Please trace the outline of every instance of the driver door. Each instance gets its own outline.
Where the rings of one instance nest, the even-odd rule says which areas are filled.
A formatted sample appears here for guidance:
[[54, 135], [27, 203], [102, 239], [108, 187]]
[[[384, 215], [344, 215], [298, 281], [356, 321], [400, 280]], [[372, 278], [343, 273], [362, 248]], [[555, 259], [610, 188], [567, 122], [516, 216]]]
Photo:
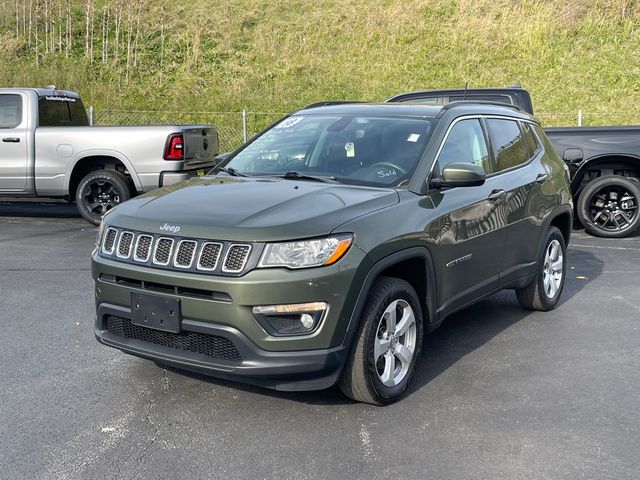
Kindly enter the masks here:
[[442, 170], [449, 163], [467, 162], [482, 166], [488, 177], [482, 186], [445, 188], [431, 194], [440, 222], [440, 231], [437, 238], [436, 263], [440, 310], [448, 312], [456, 310], [483, 295], [497, 289], [503, 248], [505, 244], [502, 238], [504, 227], [499, 210], [504, 198], [491, 174], [490, 151], [483, 123], [479, 118], [467, 118], [459, 121], [451, 127], [443, 143], [435, 164], [432, 178], [440, 177]]

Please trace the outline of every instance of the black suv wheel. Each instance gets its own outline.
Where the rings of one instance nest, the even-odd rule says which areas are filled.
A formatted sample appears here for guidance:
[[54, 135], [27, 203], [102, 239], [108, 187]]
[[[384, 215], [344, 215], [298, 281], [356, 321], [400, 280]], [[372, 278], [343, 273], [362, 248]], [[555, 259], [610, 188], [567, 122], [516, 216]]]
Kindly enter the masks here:
[[401, 279], [382, 277], [375, 284], [367, 300], [367, 306], [363, 314], [357, 338], [340, 382], [340, 387], [345, 395], [355, 400], [376, 405], [389, 404], [399, 399], [405, 392], [414, 373], [416, 361], [422, 346], [423, 329], [422, 314], [418, 297], [410, 284]]

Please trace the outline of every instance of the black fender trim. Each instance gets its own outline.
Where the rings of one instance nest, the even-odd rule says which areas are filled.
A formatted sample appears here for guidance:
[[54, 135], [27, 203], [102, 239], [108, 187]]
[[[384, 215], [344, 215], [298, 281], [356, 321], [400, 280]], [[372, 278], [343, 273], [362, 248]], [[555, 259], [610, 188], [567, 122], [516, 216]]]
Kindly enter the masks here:
[[427, 315], [428, 323], [424, 325], [424, 329], [425, 333], [434, 329], [440, 324], [440, 320], [438, 316], [435, 303], [437, 296], [434, 262], [430, 252], [426, 247], [412, 247], [394, 253], [379, 260], [370, 268], [363, 282], [350, 318], [349, 324], [342, 345], [350, 348], [360, 324], [360, 318], [364, 309], [369, 293], [375, 281], [381, 272], [397, 263], [414, 258], [417, 258], [425, 262], [427, 276], [426, 281], [426, 297], [423, 302], [427, 308]]

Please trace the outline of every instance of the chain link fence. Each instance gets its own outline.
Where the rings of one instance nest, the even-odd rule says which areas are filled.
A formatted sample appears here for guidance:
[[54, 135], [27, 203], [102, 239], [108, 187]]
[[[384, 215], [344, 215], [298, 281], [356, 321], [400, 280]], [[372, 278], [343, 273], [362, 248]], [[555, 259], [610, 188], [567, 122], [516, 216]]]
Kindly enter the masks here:
[[90, 107], [89, 112], [92, 124], [98, 126], [169, 125], [215, 125], [218, 131], [220, 146], [220, 152], [230, 151], [241, 145], [246, 139], [250, 138], [264, 128], [283, 116], [286, 113], [278, 112], [249, 112], [245, 111], [233, 112], [188, 112], [166, 111], [120, 110], [103, 110]]
[[[90, 116], [92, 124], [100, 126], [153, 125], [215, 125], [218, 131], [220, 146], [220, 152], [230, 151], [238, 147], [245, 141], [275, 121], [284, 116], [285, 112], [252, 112], [246, 111], [224, 112], [189, 112], [167, 111], [117, 110], [101, 110], [90, 107]], [[614, 112], [584, 112], [580, 110], [575, 112], [536, 112], [536, 116], [544, 127], [571, 126], [630, 125], [640, 125], [640, 111]]]

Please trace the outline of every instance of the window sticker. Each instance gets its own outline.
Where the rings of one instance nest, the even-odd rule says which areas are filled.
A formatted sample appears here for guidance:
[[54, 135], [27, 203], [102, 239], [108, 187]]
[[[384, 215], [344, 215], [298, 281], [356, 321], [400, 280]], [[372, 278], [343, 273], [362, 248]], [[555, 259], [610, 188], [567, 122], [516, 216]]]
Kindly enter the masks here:
[[288, 118], [273, 128], [276, 129], [287, 129], [292, 127], [296, 125], [301, 122], [304, 118], [303, 116], [294, 116], [296, 117], [292, 117]]
[[345, 144], [346, 156], [349, 158], [355, 157], [355, 146], [353, 142], [348, 142]]
[[44, 98], [49, 101], [65, 102], [74, 103], [76, 102], [76, 99], [68, 97], [48, 96]]
[[408, 136], [407, 141], [410, 142], [414, 143], [417, 142], [420, 137], [420, 134], [413, 133]]

